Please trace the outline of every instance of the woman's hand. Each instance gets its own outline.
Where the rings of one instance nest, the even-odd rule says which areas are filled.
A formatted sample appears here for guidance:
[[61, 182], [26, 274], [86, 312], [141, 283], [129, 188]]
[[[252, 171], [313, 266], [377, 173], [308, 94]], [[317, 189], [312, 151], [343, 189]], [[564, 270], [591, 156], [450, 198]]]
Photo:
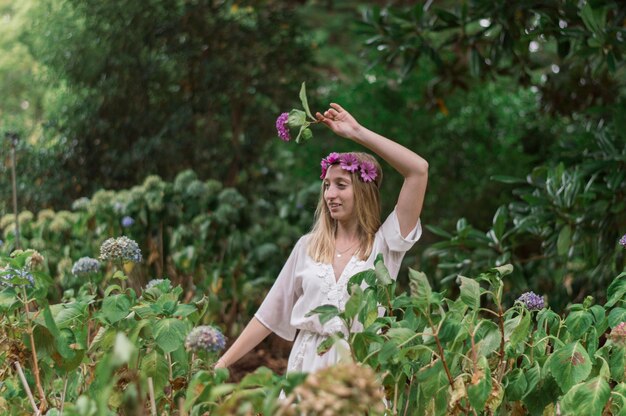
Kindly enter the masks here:
[[335, 103], [331, 103], [329, 109], [322, 114], [318, 112], [316, 114], [318, 121], [326, 125], [336, 134], [342, 137], [350, 139], [355, 139], [361, 127], [354, 117], [339, 105]]

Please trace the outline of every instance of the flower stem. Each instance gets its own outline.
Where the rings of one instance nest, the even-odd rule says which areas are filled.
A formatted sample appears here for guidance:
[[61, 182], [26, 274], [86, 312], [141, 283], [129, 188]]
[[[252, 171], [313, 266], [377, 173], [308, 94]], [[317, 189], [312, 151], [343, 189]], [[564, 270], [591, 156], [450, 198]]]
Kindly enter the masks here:
[[33, 330], [29, 315], [30, 313], [28, 304], [30, 302], [27, 296], [26, 289], [22, 286], [22, 290], [24, 298], [25, 313], [28, 330], [31, 346], [32, 356], [33, 360], [34, 372], [38, 393], [40, 397], [41, 402], [40, 404], [41, 408], [47, 408], [47, 403], [44, 391], [41, 382], [35, 343], [34, 339]]

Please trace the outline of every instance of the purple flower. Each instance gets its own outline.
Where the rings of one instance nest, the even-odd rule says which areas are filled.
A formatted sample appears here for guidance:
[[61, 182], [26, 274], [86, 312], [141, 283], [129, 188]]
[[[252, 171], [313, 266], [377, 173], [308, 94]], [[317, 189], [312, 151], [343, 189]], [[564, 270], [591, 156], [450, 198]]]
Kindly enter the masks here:
[[620, 242], [618, 243], [624, 247], [626, 247], [626, 233], [624, 236], [623, 235], [619, 241]]
[[340, 155], [336, 152], [332, 152], [327, 156], [326, 161], [327, 161], [329, 165], [331, 165], [340, 161]]
[[353, 153], [348, 153], [343, 155], [340, 159], [340, 164], [341, 168], [350, 172], [354, 172], [358, 170], [359, 168], [359, 163], [357, 158]]
[[125, 228], [127, 228], [131, 226], [135, 223], [135, 221], [132, 217], [128, 216], [124, 216], [121, 221], [122, 226]]
[[544, 299], [540, 296], [531, 291], [530, 292], [526, 292], [521, 295], [517, 300], [517, 302], [521, 302], [529, 311], [544, 309], [545, 305]]
[[327, 170], [330, 165], [327, 160], [328, 159], [322, 159], [321, 162], [321, 174], [320, 179], [324, 179], [326, 175], [327, 171]]
[[199, 351], [217, 352], [224, 349], [226, 341], [224, 336], [219, 329], [211, 326], [198, 326], [191, 331], [186, 338], [185, 345], [188, 350]]
[[609, 337], [612, 341], [618, 345], [625, 346], [626, 346], [626, 322], [621, 322], [611, 330]]
[[371, 162], [365, 161], [360, 164], [360, 175], [363, 181], [366, 182], [371, 182], [375, 180], [377, 176], [377, 171], [375, 165]]
[[290, 141], [291, 138], [287, 123], [289, 117], [289, 113], [285, 112], [278, 117], [276, 121], [276, 127], [278, 134], [279, 138], [284, 141]]

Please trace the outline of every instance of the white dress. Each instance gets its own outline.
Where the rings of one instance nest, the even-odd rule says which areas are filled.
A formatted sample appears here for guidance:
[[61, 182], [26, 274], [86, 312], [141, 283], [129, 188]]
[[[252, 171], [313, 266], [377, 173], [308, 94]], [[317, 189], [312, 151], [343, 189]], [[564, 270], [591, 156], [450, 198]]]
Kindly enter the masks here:
[[347, 284], [350, 277], [357, 273], [374, 267], [374, 261], [378, 253], [382, 253], [385, 265], [388, 269], [392, 278], [396, 280], [403, 256], [420, 237], [422, 232], [419, 219], [413, 230], [404, 239], [401, 235], [397, 215], [395, 209], [376, 233], [371, 255], [365, 262], [353, 256], [344, 269], [340, 278], [336, 280], [332, 265], [316, 262], [307, 254], [309, 234], [302, 237], [298, 241], [270, 291], [254, 316], [266, 327], [284, 339], [293, 341], [297, 331], [299, 332], [289, 357], [287, 372], [311, 372], [334, 364], [340, 361], [346, 351], [337, 344], [321, 356], [316, 353], [320, 343], [333, 333], [346, 331], [339, 318], [334, 318], [321, 326], [317, 315], [306, 317], [307, 313], [318, 306], [331, 304], [343, 310], [348, 299]]

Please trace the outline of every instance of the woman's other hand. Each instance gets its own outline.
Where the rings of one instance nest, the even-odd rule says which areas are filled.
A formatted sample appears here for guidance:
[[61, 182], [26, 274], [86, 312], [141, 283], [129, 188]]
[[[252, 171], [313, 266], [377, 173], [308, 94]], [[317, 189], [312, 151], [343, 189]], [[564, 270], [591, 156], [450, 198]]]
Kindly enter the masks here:
[[342, 108], [339, 104], [331, 103], [329, 109], [322, 114], [319, 112], [315, 113], [318, 120], [326, 125], [336, 134], [344, 138], [353, 139], [357, 136], [361, 126], [349, 112]]

